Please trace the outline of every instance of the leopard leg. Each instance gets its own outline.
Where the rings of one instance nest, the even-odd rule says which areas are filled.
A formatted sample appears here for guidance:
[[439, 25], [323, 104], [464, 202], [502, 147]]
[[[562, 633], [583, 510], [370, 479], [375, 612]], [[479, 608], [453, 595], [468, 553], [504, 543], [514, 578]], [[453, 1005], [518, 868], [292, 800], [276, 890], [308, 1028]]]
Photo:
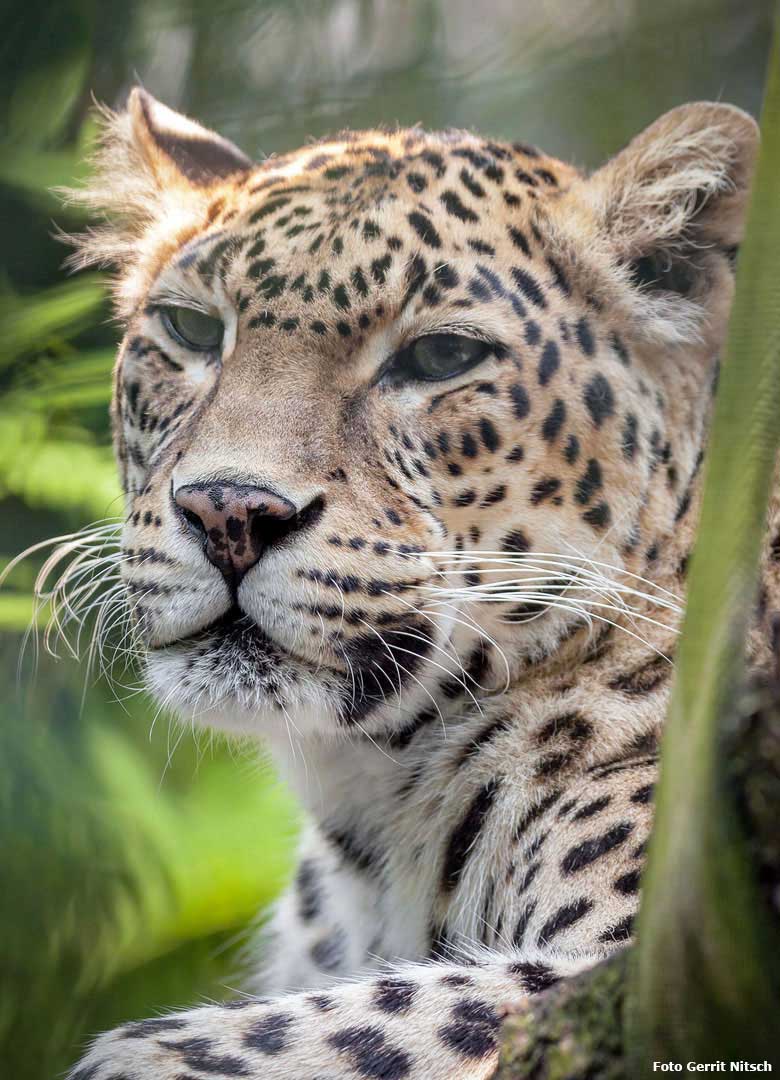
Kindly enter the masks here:
[[513, 958], [496, 956], [471, 964], [405, 964], [387, 972], [323, 990], [284, 995], [273, 999], [245, 999], [223, 1006], [206, 1006], [122, 1026], [98, 1038], [68, 1080], [193, 1080], [202, 1074], [213, 1080], [262, 1080], [343, 1078], [347, 1080], [487, 1080], [496, 1066], [498, 1033], [502, 1014], [525, 998], [594, 963], [595, 956], [568, 957], [538, 950]]

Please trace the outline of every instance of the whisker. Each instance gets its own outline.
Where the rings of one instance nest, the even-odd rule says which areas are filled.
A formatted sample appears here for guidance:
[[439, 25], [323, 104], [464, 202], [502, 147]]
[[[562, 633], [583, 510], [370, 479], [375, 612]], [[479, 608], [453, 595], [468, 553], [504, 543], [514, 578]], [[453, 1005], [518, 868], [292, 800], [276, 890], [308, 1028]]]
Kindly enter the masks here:
[[440, 551], [427, 551], [417, 554], [407, 554], [407, 558], [427, 558], [440, 561], [481, 563], [498, 561], [504, 564], [519, 565], [531, 561], [552, 560], [570, 563], [581, 562], [618, 574], [639, 582], [669, 597], [673, 602], [681, 604], [683, 598], [649, 579], [618, 566], [589, 558], [581, 555], [563, 555], [557, 552], [531, 551], [527, 553], [513, 553], [491, 550], [469, 552], [444, 549]]

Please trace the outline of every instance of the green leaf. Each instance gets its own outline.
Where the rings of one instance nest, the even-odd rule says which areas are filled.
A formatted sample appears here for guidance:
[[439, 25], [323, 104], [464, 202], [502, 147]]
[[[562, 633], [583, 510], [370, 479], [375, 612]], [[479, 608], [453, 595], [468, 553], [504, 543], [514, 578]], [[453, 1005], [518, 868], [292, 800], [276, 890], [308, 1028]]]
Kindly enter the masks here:
[[2, 331], [0, 338], [0, 369], [9, 367], [22, 355], [34, 351], [40, 351], [51, 345], [61, 344], [63, 338], [71, 337], [94, 323], [106, 299], [105, 289], [96, 275], [90, 275], [42, 291], [29, 297], [22, 297], [6, 294], [0, 297], [0, 324]]

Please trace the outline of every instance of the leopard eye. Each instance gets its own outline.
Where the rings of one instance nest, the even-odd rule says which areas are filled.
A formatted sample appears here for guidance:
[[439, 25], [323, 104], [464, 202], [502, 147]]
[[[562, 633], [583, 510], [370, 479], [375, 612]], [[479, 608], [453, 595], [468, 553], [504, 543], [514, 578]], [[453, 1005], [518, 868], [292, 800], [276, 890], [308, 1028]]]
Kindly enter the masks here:
[[394, 381], [438, 381], [451, 378], [464, 372], [479, 363], [489, 354], [498, 350], [495, 345], [474, 338], [453, 334], [432, 334], [418, 338], [396, 356], [388, 373]]
[[162, 319], [166, 329], [176, 341], [194, 351], [216, 351], [221, 345], [224, 333], [224, 325], [220, 319], [191, 308], [177, 307], [167, 307], [162, 309]]

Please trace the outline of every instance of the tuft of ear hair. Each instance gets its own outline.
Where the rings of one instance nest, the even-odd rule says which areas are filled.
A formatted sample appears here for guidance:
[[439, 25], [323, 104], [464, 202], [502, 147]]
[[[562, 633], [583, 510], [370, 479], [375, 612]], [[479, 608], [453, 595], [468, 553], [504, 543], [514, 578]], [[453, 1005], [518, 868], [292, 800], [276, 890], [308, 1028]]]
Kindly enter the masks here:
[[685, 295], [696, 291], [697, 255], [713, 246], [733, 258], [742, 237], [745, 214], [758, 145], [758, 126], [748, 114], [733, 106], [714, 103], [696, 103], [680, 106], [663, 115], [628, 144], [623, 150], [593, 174], [587, 185], [590, 199], [615, 257], [627, 268], [634, 284]]
[[159, 102], [142, 88], [134, 87], [129, 96], [127, 107], [134, 139], [160, 186], [184, 182], [197, 187], [210, 186], [235, 174], [252, 168], [252, 161], [230, 141]]
[[[103, 222], [81, 234], [63, 238], [76, 249], [68, 261], [71, 267], [78, 268], [93, 265], [118, 269], [126, 275], [143, 260], [145, 246], [151, 247], [157, 233], [163, 229], [172, 239], [199, 221], [217, 186], [254, 167], [250, 159], [230, 141], [165, 106], [137, 86], [130, 93], [125, 110], [117, 113], [101, 108], [102, 128], [89, 184], [84, 188], [62, 190], [65, 200], [85, 207]], [[120, 310], [127, 307], [132, 288], [117, 290]]]

